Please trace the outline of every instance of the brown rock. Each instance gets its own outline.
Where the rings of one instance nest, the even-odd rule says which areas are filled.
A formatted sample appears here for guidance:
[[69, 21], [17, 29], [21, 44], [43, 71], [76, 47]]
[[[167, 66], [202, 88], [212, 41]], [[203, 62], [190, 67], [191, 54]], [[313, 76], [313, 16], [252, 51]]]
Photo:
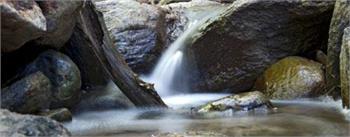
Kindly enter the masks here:
[[322, 64], [301, 57], [291, 56], [292, 57], [287, 57], [279, 61], [272, 65], [266, 70], [262, 76], [258, 78], [255, 85], [255, 89], [259, 90], [273, 99], [293, 99], [303, 97], [313, 97], [318, 95], [322, 95], [324, 92], [325, 80], [324, 76], [324, 72], [322, 68]]
[[333, 1], [314, 1], [292, 0], [275, 1], [259, 0], [236, 0], [231, 6], [218, 17], [209, 21], [201, 27], [201, 31], [202, 35], [198, 35], [198, 39], [194, 41], [193, 45], [189, 48], [188, 55], [191, 59], [193, 68], [199, 68], [194, 70], [189, 74], [197, 74], [192, 81], [194, 89], [198, 91], [220, 91], [227, 90], [233, 92], [238, 92], [250, 89], [253, 85], [257, 77], [262, 74], [267, 67], [283, 57], [297, 54], [315, 46], [318, 47], [323, 44], [320, 40], [327, 38], [328, 28], [334, 3]]
[[19, 48], [29, 41], [37, 38], [41, 36], [46, 29], [46, 20], [42, 12], [42, 11], [34, 0], [19, 1], [13, 0], [1, 0], [0, 2], [1, 16], [2, 20], [1, 21], [1, 52], [10, 52], [15, 50]]

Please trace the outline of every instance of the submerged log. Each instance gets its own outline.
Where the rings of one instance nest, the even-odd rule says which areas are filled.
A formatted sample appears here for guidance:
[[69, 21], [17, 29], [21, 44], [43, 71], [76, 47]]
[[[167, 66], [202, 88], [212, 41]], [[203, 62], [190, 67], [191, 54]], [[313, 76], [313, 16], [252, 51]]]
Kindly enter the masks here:
[[[83, 8], [78, 17], [78, 21], [72, 37], [70, 41], [68, 46], [76, 48], [77, 52], [81, 52], [82, 48], [94, 55], [90, 55], [84, 54], [93, 60], [84, 60], [84, 56], [80, 55], [77, 55], [79, 59], [77, 64], [82, 71], [83, 83], [88, 81], [90, 85], [94, 85], [93, 77], [88, 75], [98, 76], [96, 75], [102, 75], [102, 78], [100, 78], [99, 84], [103, 83], [108, 80], [102, 80], [107, 77], [113, 81], [122, 91], [136, 106], [141, 107], [153, 107], [155, 106], [166, 107], [165, 103], [161, 99], [154, 89], [149, 86], [150, 84], [144, 82], [138, 78], [132, 70], [131, 70], [123, 59], [120, 53], [119, 53], [114, 49], [110, 39], [105, 25], [103, 21], [102, 14], [95, 9], [95, 7], [91, 1], [88, 1], [84, 4]], [[87, 72], [100, 72], [100, 74], [90, 74]], [[84, 80], [86, 78], [89, 80]]]

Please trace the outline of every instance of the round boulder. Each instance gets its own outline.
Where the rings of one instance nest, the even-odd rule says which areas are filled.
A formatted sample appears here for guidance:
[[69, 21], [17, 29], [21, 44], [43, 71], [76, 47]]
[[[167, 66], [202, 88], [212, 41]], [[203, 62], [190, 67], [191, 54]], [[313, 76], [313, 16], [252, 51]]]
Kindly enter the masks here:
[[309, 97], [322, 94], [324, 88], [325, 82], [324, 71], [321, 64], [311, 60], [306, 59], [301, 57], [291, 56], [292, 57], [287, 57], [270, 66], [264, 73], [261, 77], [258, 78], [255, 85], [255, 89], [262, 91], [267, 95], [274, 99], [293, 99], [303, 97]]
[[28, 65], [22, 75], [29, 74], [33, 72], [40, 71], [44, 73], [50, 80], [53, 86], [52, 88], [53, 96], [53, 100], [50, 106], [54, 108], [63, 107], [69, 107], [73, 105], [78, 99], [80, 91], [81, 83], [80, 71], [74, 62], [67, 56], [61, 53], [52, 50], [48, 50], [39, 55], [30, 65]]
[[46, 109], [48, 109], [50, 104], [51, 98], [51, 94], [50, 90], [51, 88], [51, 84], [48, 78], [41, 72], [36, 72], [34, 73], [29, 75], [15, 82], [9, 86], [2, 89], [0, 93], [1, 93], [1, 108], [5, 108], [10, 110], [13, 111], [21, 113], [34, 113], [41, 110]]

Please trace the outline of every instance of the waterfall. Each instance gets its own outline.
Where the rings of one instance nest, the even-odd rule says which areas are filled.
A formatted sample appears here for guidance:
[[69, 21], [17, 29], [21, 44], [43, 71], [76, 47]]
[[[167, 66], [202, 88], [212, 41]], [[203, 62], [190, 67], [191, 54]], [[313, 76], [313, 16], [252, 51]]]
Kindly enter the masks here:
[[220, 12], [218, 11], [214, 11], [200, 18], [190, 20], [183, 34], [178, 37], [162, 55], [151, 74], [148, 76], [142, 78], [146, 81], [155, 84], [155, 88], [161, 96], [167, 96], [175, 93], [182, 92], [187, 92], [182, 90], [188, 90], [186, 79], [175, 80], [186, 73], [184, 69], [185, 62], [184, 57], [185, 57], [184, 53], [185, 47], [191, 43], [194, 35], [198, 33], [199, 29], [206, 21], [212, 17], [216, 17]]

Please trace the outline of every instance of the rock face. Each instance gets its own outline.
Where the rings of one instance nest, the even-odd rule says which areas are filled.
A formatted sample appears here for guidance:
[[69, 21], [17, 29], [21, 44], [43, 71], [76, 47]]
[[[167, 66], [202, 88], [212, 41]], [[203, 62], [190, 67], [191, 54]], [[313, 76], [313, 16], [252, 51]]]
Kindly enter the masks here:
[[10, 111], [2, 109], [0, 109], [0, 136], [15, 137], [36, 136], [53, 136], [66, 137], [70, 136], [70, 134], [67, 129], [66, 129], [59, 123], [55, 121], [45, 117], [42, 117], [30, 115], [22, 115], [10, 112]]
[[74, 27], [75, 26], [76, 18], [77, 15], [81, 5], [82, 5], [83, 1], [75, 0], [71, 0], [73, 1], [37, 1], [38, 4], [41, 9], [46, 19], [47, 23], [47, 30], [45, 34], [41, 37], [36, 42], [41, 45], [46, 45], [55, 48], [59, 48], [61, 47], [67, 42], [71, 35]]
[[[114, 45], [123, 56], [128, 64], [135, 72], [144, 73], [150, 72], [150, 71], [155, 64], [158, 58], [161, 54], [163, 50], [166, 46], [168, 42], [167, 35], [172, 35], [173, 32], [176, 33], [173, 29], [176, 28], [176, 24], [180, 24], [175, 21], [179, 19], [176, 15], [168, 16], [166, 15], [171, 13], [158, 7], [146, 4], [143, 4], [133, 0], [108, 0], [104, 1], [96, 2], [97, 9], [103, 12], [104, 18], [107, 28], [111, 35]], [[169, 23], [169, 31], [167, 31], [167, 23]]]
[[350, 108], [350, 102], [349, 97], [350, 93], [350, 27], [347, 27], [344, 31], [343, 39], [341, 48], [340, 57], [340, 73], [341, 89], [341, 93], [343, 105], [343, 107]]
[[41, 72], [36, 72], [34, 73], [29, 75], [17, 81], [8, 87], [1, 89], [1, 108], [4, 108], [21, 113], [33, 113], [39, 111], [39, 110], [48, 109], [50, 104], [51, 98], [51, 94], [50, 90], [51, 88], [51, 84], [48, 78]]
[[339, 95], [340, 91], [339, 63], [339, 56], [341, 49], [342, 40], [343, 34], [344, 29], [348, 26], [350, 26], [350, 1], [346, 0], [337, 0], [335, 6], [331, 23], [330, 25], [328, 42], [327, 57], [326, 73], [327, 85], [327, 91], [333, 94], [338, 95]]
[[9, 52], [17, 49], [24, 45], [24, 43], [37, 38], [42, 35], [45, 30], [46, 32], [46, 20], [41, 10], [37, 4], [34, 0], [21, 1], [5, 0], [0, 1], [1, 16], [2, 20], [1, 21], [1, 52]]
[[224, 12], [219, 17], [204, 24], [201, 29], [202, 33], [188, 50], [188, 55], [193, 65], [193, 72], [189, 74], [194, 74], [198, 71], [197, 76], [193, 76], [193, 89], [200, 91], [218, 91], [227, 90], [231, 92], [237, 92], [250, 89], [253, 85], [257, 77], [271, 64], [284, 57], [296, 54], [314, 46], [320, 46], [322, 42], [319, 41], [327, 36], [328, 27], [334, 2], [330, 1], [313, 1], [291, 0], [276, 1], [246, 0], [237, 0]]
[[228, 96], [209, 103], [200, 107], [199, 106], [198, 112], [202, 113], [204, 112], [223, 111], [228, 109], [232, 109], [236, 111], [239, 110], [249, 110], [266, 105], [269, 107], [273, 107], [272, 106], [269, 100], [264, 94], [259, 91], [251, 91], [253, 92], [248, 92], [242, 93], [235, 95]]
[[270, 66], [264, 73], [262, 76], [257, 79], [255, 87], [256, 89], [261, 91], [273, 99], [293, 99], [303, 97], [308, 97], [317, 95], [321, 95], [324, 91], [325, 83], [324, 72], [321, 64], [301, 57], [291, 56], [293, 57], [287, 57]]
[[25, 75], [30, 74], [34, 72], [39, 71], [43, 72], [50, 80], [52, 84], [53, 99], [51, 106], [55, 108], [56, 107], [63, 107], [61, 106], [69, 107], [74, 104], [74, 102], [78, 101], [79, 91], [80, 91], [81, 83], [80, 72], [78, 68], [71, 59], [67, 56], [61, 53], [51, 50], [49, 50], [42, 53], [30, 64], [26, 67], [24, 71], [21, 75]]

